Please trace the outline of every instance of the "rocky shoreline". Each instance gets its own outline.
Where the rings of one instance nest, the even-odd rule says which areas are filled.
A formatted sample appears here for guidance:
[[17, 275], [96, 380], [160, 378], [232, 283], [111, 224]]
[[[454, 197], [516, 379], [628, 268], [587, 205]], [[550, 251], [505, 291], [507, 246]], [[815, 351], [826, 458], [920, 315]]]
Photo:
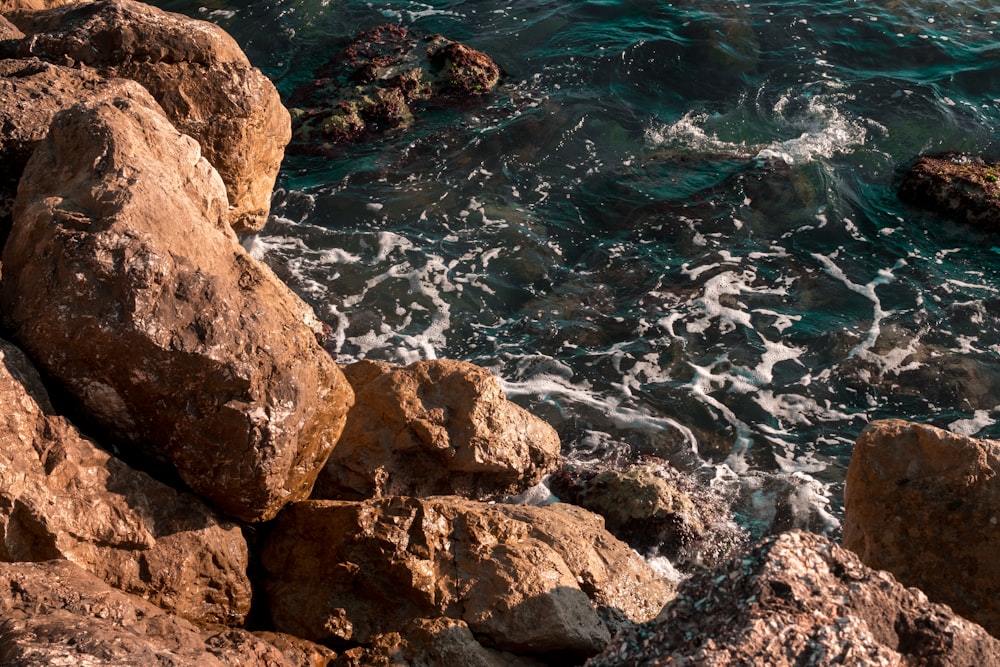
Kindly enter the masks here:
[[[323, 347], [324, 328], [307, 304], [243, 249], [236, 234], [261, 229], [293, 122], [274, 87], [220, 28], [130, 0], [66, 3], [0, 0], [0, 408], [0, 665], [96, 664], [247, 665], [480, 665], [484, 666], [714, 664], [998, 664], [992, 545], [975, 537], [996, 532], [992, 480], [1000, 466], [1000, 445], [900, 422], [873, 423], [860, 437], [848, 481], [844, 544], [861, 558], [820, 536], [792, 531], [752, 545], [709, 496], [652, 459], [639, 466], [588, 470], [561, 468], [559, 436], [548, 424], [508, 401], [491, 373], [465, 362], [438, 359], [402, 367], [366, 360], [341, 368]], [[328, 65], [330, 77], [350, 80], [352, 96], [324, 102], [325, 83], [300, 93], [295, 125], [302, 141], [320, 131], [323, 145], [405, 125], [415, 102], [488, 92], [502, 76], [485, 55], [436, 36], [419, 38], [382, 26], [343, 51], [346, 69]], [[536, 506], [503, 502], [553, 474], [564, 501]], [[639, 555], [669, 555], [696, 573], [678, 586]], [[385, 59], [424, 53], [420, 67]], [[930, 560], [909, 548], [915, 539], [932, 546]], [[395, 88], [376, 92], [371, 82], [390, 78]]]

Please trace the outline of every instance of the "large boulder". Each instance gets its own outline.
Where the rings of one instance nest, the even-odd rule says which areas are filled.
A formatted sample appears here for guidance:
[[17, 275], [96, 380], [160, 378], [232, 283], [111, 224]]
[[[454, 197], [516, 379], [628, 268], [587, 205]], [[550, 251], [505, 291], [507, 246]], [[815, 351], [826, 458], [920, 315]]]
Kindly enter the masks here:
[[221, 627], [200, 627], [160, 609], [139, 597], [113, 589], [97, 578], [64, 559], [31, 563], [0, 563], [0, 664], [22, 667], [49, 667], [55, 665], [101, 665], [119, 667], [133, 667], [139, 665], [170, 665], [176, 667], [217, 667], [238, 665], [242, 667], [297, 667], [306, 663], [287, 658], [277, 647], [245, 630]]
[[147, 452], [172, 463], [189, 487], [224, 511], [249, 522], [270, 519], [288, 501], [305, 498], [341, 431], [353, 393], [336, 364], [316, 341], [315, 315], [290, 289], [244, 251], [227, 221], [226, 191], [216, 171], [201, 157], [197, 143], [170, 126], [147, 93], [131, 97], [79, 105], [57, 115], [47, 138], [38, 147], [26, 167], [15, 204], [13, 229], [3, 254], [0, 309], [17, 340], [48, 376], [56, 378], [108, 437], [127, 450]]
[[[601, 518], [568, 504], [540, 507], [485, 504], [456, 497], [414, 498], [391, 497], [361, 502], [311, 501], [292, 504], [278, 517], [273, 533], [265, 540], [261, 557], [272, 618], [277, 629], [318, 642], [367, 644], [389, 633], [401, 633], [418, 620], [451, 619], [462, 622], [483, 645], [521, 655], [582, 658], [600, 651], [618, 627], [653, 617], [671, 597], [674, 589], [631, 550], [604, 530]], [[450, 632], [457, 639], [464, 631], [454, 628]]]
[[903, 200], [943, 216], [993, 231], [1000, 229], [1000, 163], [987, 163], [978, 157], [958, 154], [920, 157], [907, 172], [899, 187], [899, 196]]
[[342, 438], [316, 483], [314, 499], [357, 499], [393, 495], [427, 496], [456, 494], [476, 498], [519, 493], [532, 486], [557, 465], [560, 449], [559, 436], [551, 426], [507, 399], [498, 381], [488, 370], [466, 362], [433, 359], [401, 367], [384, 362], [360, 361], [343, 369], [355, 392], [356, 402], [350, 411]]
[[79, 434], [74, 426], [55, 413], [36, 370], [19, 349], [0, 339], [0, 491], [0, 561], [32, 561], [67, 558], [117, 588], [133, 593], [195, 622], [240, 623], [250, 609], [251, 591], [247, 576], [248, 552], [240, 527], [222, 520], [192, 495], [179, 492], [122, 463]]
[[10, 12], [7, 17], [30, 38], [21, 42], [20, 55], [34, 56], [54, 62], [87, 65], [105, 76], [134, 79], [148, 89], [161, 105], [174, 125], [182, 132], [192, 136], [200, 143], [204, 156], [223, 178], [229, 197], [229, 220], [237, 232], [260, 230], [266, 222], [274, 183], [291, 133], [290, 117], [272, 83], [250, 63], [235, 41], [218, 26], [159, 9], [133, 0], [103, 0], [74, 4], [43, 11]]
[[901, 582], [922, 589], [931, 599], [950, 605], [956, 612], [982, 625], [995, 635], [1000, 635], [1000, 534], [997, 527], [1000, 498], [1000, 442], [971, 438], [929, 426], [894, 419], [871, 423], [858, 437], [848, 471], [845, 492], [844, 546], [857, 553], [867, 565], [892, 572]]
[[677, 596], [655, 620], [620, 633], [601, 655], [588, 661], [586, 667], [632, 667], [662, 665], [697, 665], [701, 666], [764, 665], [771, 667], [855, 665], [900, 665], [990, 667], [1000, 666], [1000, 642], [979, 626], [954, 614], [947, 606], [930, 602], [918, 589], [904, 587], [888, 573], [868, 568], [852, 553], [816, 534], [793, 531], [764, 539], [750, 554], [737, 558], [715, 570], [701, 573], [681, 584]]

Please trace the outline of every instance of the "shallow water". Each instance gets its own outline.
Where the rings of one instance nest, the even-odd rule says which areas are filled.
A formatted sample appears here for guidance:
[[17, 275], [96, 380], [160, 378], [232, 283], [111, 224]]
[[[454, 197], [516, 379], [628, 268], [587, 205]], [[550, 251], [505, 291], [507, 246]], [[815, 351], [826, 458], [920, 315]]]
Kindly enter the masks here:
[[855, 436], [873, 418], [900, 417], [991, 438], [1000, 435], [1000, 241], [900, 204], [894, 193], [902, 172], [919, 154], [948, 150], [998, 156], [995, 130], [1000, 112], [1000, 6], [990, 2], [673, 2], [620, 1], [388, 2], [266, 0], [238, 5], [169, 2], [160, 5], [217, 22], [233, 34], [251, 57], [286, 93], [359, 30], [389, 21], [458, 39], [491, 54], [508, 72], [504, 88], [480, 107], [429, 112], [415, 127], [328, 158], [287, 158], [269, 225], [245, 245], [275, 268], [333, 326], [338, 360], [461, 358], [493, 369], [511, 396], [558, 427], [567, 455], [583, 458], [656, 454], [728, 492], [741, 519], [757, 534], [792, 524], [838, 533], [844, 475]]

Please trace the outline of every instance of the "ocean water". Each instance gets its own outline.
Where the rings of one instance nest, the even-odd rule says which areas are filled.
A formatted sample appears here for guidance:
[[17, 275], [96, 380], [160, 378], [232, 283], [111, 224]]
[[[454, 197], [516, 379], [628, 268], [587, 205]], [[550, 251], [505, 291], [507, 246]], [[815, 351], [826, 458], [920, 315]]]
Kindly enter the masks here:
[[511, 398], [551, 422], [561, 434], [565, 454], [578, 459], [660, 457], [724, 492], [742, 522], [758, 534], [794, 525], [837, 535], [842, 515], [843, 482], [855, 437], [870, 420], [897, 416], [987, 438], [1000, 436], [1000, 240], [904, 205], [895, 196], [901, 174], [921, 154], [954, 150], [1000, 158], [1000, 5], [986, 0], [869, 2], [784, 0], [771, 2], [600, 0], [441, 1], [267, 0], [237, 3], [170, 0], [159, 5], [216, 22], [235, 36], [252, 60], [286, 94], [362, 29], [389, 22], [458, 39], [493, 56], [507, 73], [502, 89], [477, 106], [427, 112], [415, 126], [327, 158], [286, 158], [268, 226], [244, 244], [291, 284], [335, 330], [331, 346], [341, 363], [370, 357], [400, 362], [446, 357], [468, 360], [494, 370]]

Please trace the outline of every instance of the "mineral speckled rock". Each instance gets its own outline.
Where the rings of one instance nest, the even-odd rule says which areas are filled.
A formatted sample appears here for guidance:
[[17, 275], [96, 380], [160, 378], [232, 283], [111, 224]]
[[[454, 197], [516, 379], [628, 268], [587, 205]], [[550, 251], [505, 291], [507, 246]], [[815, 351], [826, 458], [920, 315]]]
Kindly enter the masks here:
[[317, 482], [313, 498], [353, 500], [384, 495], [410, 495], [417, 496], [457, 494], [475, 498], [518, 493], [534, 485], [557, 464], [561, 444], [554, 428], [507, 399], [497, 379], [487, 370], [470, 363], [450, 360], [431, 360], [400, 367], [384, 362], [360, 361], [343, 369], [357, 396], [342, 437]]
[[485, 646], [522, 655], [582, 658], [600, 651], [620, 624], [652, 618], [672, 595], [672, 587], [631, 550], [604, 530], [600, 518], [579, 508], [564, 506], [534, 507], [483, 504], [456, 497], [416, 498], [391, 497], [361, 502], [308, 501], [291, 505], [277, 518], [276, 527], [263, 546], [262, 559], [272, 619], [279, 630], [320, 642], [368, 644], [376, 637], [399, 631], [419, 619], [448, 618], [463, 622]]
[[866, 567], [855, 554], [816, 534], [793, 531], [762, 540], [752, 552], [715, 570], [701, 573], [681, 584], [677, 596], [655, 620], [619, 634], [604, 652], [586, 663], [587, 667], [617, 667], [766, 665], [770, 667], [857, 665], [914, 665], [942, 667], [994, 667], [1000, 663], [1000, 642], [979, 626], [956, 615], [945, 605], [932, 603], [917, 589], [904, 587], [889, 574]]
[[288, 103], [292, 110], [293, 140], [289, 147], [290, 152], [313, 154], [328, 154], [336, 151], [336, 145], [412, 124], [420, 106], [462, 103], [492, 92], [500, 81], [501, 71], [498, 65], [486, 54], [438, 35], [416, 36], [402, 25], [381, 25], [365, 31], [314, 73], [314, 80], [293, 91]]
[[195, 622], [240, 623], [250, 608], [250, 583], [246, 574], [248, 562], [247, 546], [239, 527], [221, 519], [192, 495], [179, 492], [122, 463], [79, 434], [73, 425], [55, 413], [36, 370], [18, 348], [0, 339], [0, 561], [35, 561], [66, 557], [117, 588], [131, 592]]
[[79, 105], [59, 114], [27, 165], [14, 208], [12, 232], [3, 254], [0, 308], [17, 341], [48, 374], [59, 382], [109, 437], [121, 444], [171, 462], [191, 488], [223, 511], [247, 521], [267, 520], [287, 502], [305, 498], [338, 437], [354, 394], [339, 369], [316, 340], [315, 315], [268, 269], [246, 254], [228, 223], [225, 189], [216, 171], [201, 157], [197, 142], [172, 128], [149, 95]]
[[198, 141], [207, 160], [218, 170], [228, 190], [230, 222], [238, 232], [259, 230], [266, 223], [273, 187], [291, 132], [290, 117], [272, 83], [257, 69], [253, 68], [235, 41], [218, 26], [129, 0], [103, 0], [60, 7], [51, 10], [10, 12], [7, 17], [31, 38], [21, 41], [21, 56], [35, 56], [60, 64], [77, 63], [94, 68], [103, 76], [128, 78], [139, 82], [153, 94], [175, 126]]
[[858, 437], [848, 471], [845, 494], [844, 546], [858, 553], [862, 561], [872, 567], [888, 570], [905, 584], [918, 587], [932, 599], [945, 604], [995, 634], [1000, 634], [1000, 536], [998, 529], [1000, 501], [1000, 442], [958, 435], [935, 427], [896, 420], [872, 422]]
[[957, 155], [929, 156], [919, 158], [907, 172], [899, 188], [900, 199], [947, 217], [992, 231], [1000, 230], [1000, 164], [988, 163], [976, 156]]

